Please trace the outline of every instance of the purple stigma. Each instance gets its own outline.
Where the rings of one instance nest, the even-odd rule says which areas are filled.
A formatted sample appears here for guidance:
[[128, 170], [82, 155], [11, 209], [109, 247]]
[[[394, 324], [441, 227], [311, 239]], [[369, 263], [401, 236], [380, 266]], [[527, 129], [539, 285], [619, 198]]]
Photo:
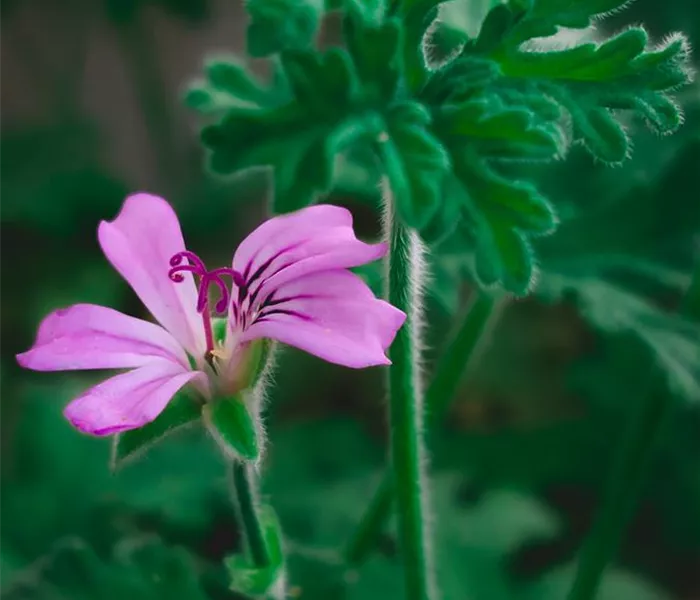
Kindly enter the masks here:
[[198, 289], [197, 311], [202, 313], [207, 309], [209, 287], [213, 282], [219, 289], [220, 297], [214, 306], [216, 313], [226, 313], [231, 295], [228, 287], [221, 277], [228, 274], [233, 277], [234, 283], [242, 278], [237, 272], [232, 269], [224, 267], [209, 271], [202, 260], [194, 253], [187, 251], [183, 251], [172, 256], [169, 261], [171, 268], [168, 273], [169, 278], [174, 282], [178, 283], [184, 280], [183, 272], [189, 272], [200, 277]]

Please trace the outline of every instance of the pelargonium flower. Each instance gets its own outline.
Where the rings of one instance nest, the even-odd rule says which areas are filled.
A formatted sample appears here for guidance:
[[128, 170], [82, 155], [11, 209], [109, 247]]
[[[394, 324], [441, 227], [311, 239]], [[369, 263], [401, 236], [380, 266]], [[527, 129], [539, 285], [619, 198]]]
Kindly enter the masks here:
[[[102, 306], [81, 303], [52, 313], [41, 323], [33, 348], [16, 356], [21, 366], [38, 371], [105, 369], [130, 369], [91, 388], [66, 406], [64, 414], [73, 425], [85, 433], [101, 436], [138, 428], [154, 420], [183, 386], [188, 386], [205, 401], [236, 394], [246, 383], [247, 361], [256, 340], [268, 339], [294, 346], [330, 362], [353, 368], [390, 364], [385, 353], [405, 319], [404, 313], [374, 296], [361, 278], [346, 269], [376, 260], [386, 254], [386, 244], [367, 244], [355, 239], [350, 211], [333, 205], [318, 205], [268, 220], [251, 233], [235, 251], [231, 266], [208, 270], [196, 255], [186, 249], [177, 215], [164, 199], [142, 193], [128, 197], [115, 221], [99, 223], [98, 240], [108, 260], [125, 279], [161, 326]], [[210, 304], [210, 288], [218, 292], [217, 302]], [[212, 320], [212, 311], [226, 316], [220, 320]]]

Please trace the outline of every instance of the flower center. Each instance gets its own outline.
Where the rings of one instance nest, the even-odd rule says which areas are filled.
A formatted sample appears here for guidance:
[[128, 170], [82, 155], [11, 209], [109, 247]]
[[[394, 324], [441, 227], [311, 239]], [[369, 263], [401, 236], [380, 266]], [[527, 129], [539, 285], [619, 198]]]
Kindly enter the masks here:
[[194, 253], [187, 251], [177, 253], [171, 257], [169, 262], [171, 267], [168, 273], [169, 278], [174, 282], [178, 283], [184, 280], [183, 272], [189, 272], [200, 279], [197, 283], [198, 293], [196, 309], [202, 316], [207, 348], [206, 358], [213, 368], [212, 357], [215, 347], [215, 343], [209, 306], [209, 288], [213, 284], [218, 288], [219, 298], [214, 305], [214, 309], [217, 314], [222, 314], [227, 311], [231, 298], [229, 287], [221, 277], [226, 276], [231, 276], [234, 284], [240, 286], [244, 283], [243, 278], [238, 272], [230, 268], [224, 267], [208, 270], [202, 260]]
[[[253, 269], [253, 258], [249, 261], [243, 273], [227, 267], [208, 270], [202, 260], [195, 254], [189, 251], [179, 252], [170, 258], [169, 278], [176, 283], [184, 281], [184, 273], [188, 272], [195, 276], [198, 291], [196, 310], [201, 314], [206, 340], [206, 350], [205, 359], [216, 374], [215, 358], [224, 363], [231, 357], [221, 356], [213, 330], [209, 302], [209, 289], [212, 284], [218, 289], [219, 297], [213, 307], [216, 314], [224, 314], [230, 307], [231, 313], [229, 327], [244, 331], [255, 323], [264, 321], [276, 315], [289, 315], [304, 320], [310, 320], [308, 316], [293, 309], [289, 304], [295, 300], [312, 297], [303, 293], [293, 296], [279, 297], [279, 290], [265, 290], [264, 285], [272, 276], [289, 267], [292, 263], [283, 259], [284, 254], [292, 250], [293, 246], [276, 253], [259, 265], [257, 269]], [[224, 280], [225, 276], [231, 278], [233, 284], [230, 288]], [[229, 355], [233, 348], [228, 348], [223, 354]], [[235, 285], [237, 294], [232, 293]], [[284, 261], [280, 265], [278, 259]]]

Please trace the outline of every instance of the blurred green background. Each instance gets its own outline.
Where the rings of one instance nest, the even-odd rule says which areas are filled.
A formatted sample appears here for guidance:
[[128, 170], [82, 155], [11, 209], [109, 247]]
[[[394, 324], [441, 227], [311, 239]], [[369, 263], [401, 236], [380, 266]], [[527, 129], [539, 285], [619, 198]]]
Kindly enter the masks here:
[[[138, 463], [112, 475], [108, 468], [109, 442], [77, 434], [60, 416], [65, 402], [100, 378], [100, 374], [40, 374], [20, 371], [13, 356], [31, 345], [39, 320], [51, 310], [77, 302], [96, 302], [142, 317], [143, 307], [101, 254], [95, 238], [98, 221], [113, 218], [127, 193], [143, 189], [167, 197], [178, 211], [189, 247], [211, 264], [226, 264], [237, 243], [266, 216], [265, 178], [259, 174], [225, 183], [205, 177], [196, 121], [181, 105], [182, 91], [211, 52], [243, 52], [246, 18], [239, 3], [220, 0], [64, 0], [6, 0], [2, 5], [1, 259], [2, 263], [2, 479], [0, 576], [2, 596], [16, 600], [156, 598], [183, 600], [230, 597], [219, 562], [239, 545], [222, 464], [212, 443], [197, 431], [166, 441]], [[596, 165], [579, 149], [565, 163], [525, 170], [540, 180], [562, 214], [562, 229], [540, 244], [541, 278], [535, 296], [522, 302], [504, 299], [492, 332], [463, 381], [448, 419], [430, 439], [437, 565], [445, 599], [556, 600], [565, 598], [573, 561], [590, 523], [622, 431], [649, 388], [648, 373], [660, 369], [672, 418], [655, 457], [616, 565], [608, 572], [601, 596], [605, 600], [700, 599], [700, 327], [675, 315], [700, 245], [700, 87], [681, 92], [688, 122], [678, 135], [660, 139], [636, 130], [633, 160], [614, 170]], [[393, 537], [383, 537], [381, 553], [356, 576], [342, 581], [332, 552], [347, 540], [378, 480], [385, 455], [386, 422], [381, 370], [349, 371], [291, 350], [284, 350], [266, 416], [271, 444], [263, 472], [263, 491], [278, 512], [288, 539], [293, 590], [303, 598], [401, 598], [401, 582]], [[472, 296], [468, 260], [451, 250], [449, 243], [433, 250], [427, 297], [427, 376]], [[700, 47], [700, 4], [695, 0], [638, 0], [630, 9], [603, 23], [611, 32], [631, 23], [644, 23], [658, 41], [669, 31], [682, 30]], [[352, 208], [361, 237], [378, 236], [373, 194], [350, 193], [366, 183], [349, 169], [332, 201]], [[332, 21], [322, 33], [326, 44], [338, 38]], [[252, 60], [253, 68], [265, 74], [267, 64]], [[365, 273], [374, 284], [378, 275], [369, 268]]]

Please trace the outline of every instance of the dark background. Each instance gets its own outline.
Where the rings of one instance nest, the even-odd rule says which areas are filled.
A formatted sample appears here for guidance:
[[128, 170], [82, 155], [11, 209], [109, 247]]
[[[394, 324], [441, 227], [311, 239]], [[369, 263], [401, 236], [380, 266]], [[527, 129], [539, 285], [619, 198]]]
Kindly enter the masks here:
[[[113, 476], [108, 469], [109, 442], [87, 438], [72, 430], [59, 414], [66, 402], [101, 376], [95, 373], [41, 374], [20, 371], [13, 356], [29, 347], [40, 319], [53, 309], [77, 302], [94, 302], [145, 317], [136, 297], [102, 257], [95, 239], [98, 221], [113, 218], [126, 195], [140, 189], [168, 197], [178, 211], [189, 247], [212, 264], [227, 264], [237, 243], [266, 216], [265, 179], [259, 175], [225, 183], [204, 176], [197, 119], [181, 105], [183, 87], [200, 73], [203, 58], [213, 52], [242, 52], [247, 18], [238, 2], [193, 0], [64, 2], [14, 0], [2, 3], [2, 318], [2, 543], [0, 573], [6, 597], [22, 599], [141, 597], [198, 598], [182, 581], [191, 575], [212, 597], [225, 597], [217, 564], [239, 544], [220, 465], [211, 444], [196, 433], [167, 441], [139, 463]], [[575, 554], [586, 532], [623, 428], [644, 393], [651, 356], [634, 331], [614, 332], [556, 293], [544, 270], [541, 293], [526, 301], [505, 300], [492, 336], [463, 382], [447, 423], [431, 439], [440, 584], [448, 598], [563, 599]], [[382, 464], [386, 432], [381, 370], [349, 371], [288, 349], [282, 356], [269, 406], [270, 450], [264, 473], [264, 488], [278, 512], [293, 551], [304, 557], [292, 579], [307, 597], [327, 597], [311, 588], [334, 569], [304, 549], [336, 547], [345, 541], [372, 491]], [[567, 163], [546, 167], [539, 176], [553, 200], [602, 210], [588, 221], [589, 231], [610, 231], [623, 251], [662, 247], [666, 239], [698, 234], [700, 134], [697, 85], [682, 92], [688, 121], [679, 135], [661, 139], [634, 130], [635, 156], [624, 168], [606, 169], [576, 150]], [[691, 385], [677, 402], [673, 422], [653, 463], [619, 560], [603, 589], [606, 600], [700, 599], [700, 399]], [[466, 306], [472, 291], [456, 259], [439, 253], [427, 291], [427, 374]], [[638, 299], [659, 319], [677, 307], [692, 257], [688, 254], [621, 299], [597, 281], [581, 288], [601, 311], [636, 315]], [[644, 23], [657, 41], [672, 30], [684, 30], [700, 46], [700, 5], [694, 0], [641, 0], [604, 25], [614, 31], [629, 23]], [[393, 540], [386, 536], [380, 557], [362, 575], [357, 598], [400, 598]], [[353, 208], [361, 236], [376, 237], [379, 228], [370, 202], [339, 193], [330, 200]], [[670, 346], [665, 358], [674, 379], [686, 364], [697, 364], [698, 345]], [[174, 586], [166, 592], [140, 571], [168, 568]], [[541, 250], [553, 254], [577, 235], [564, 226]], [[638, 235], [629, 245], [623, 232], [632, 222]], [[660, 348], [673, 335], [660, 324]], [[335, 38], [332, 23], [323, 34], [327, 41]], [[267, 70], [263, 61], [251, 61], [258, 72]], [[587, 239], [592, 251], [599, 241], [593, 234]]]

